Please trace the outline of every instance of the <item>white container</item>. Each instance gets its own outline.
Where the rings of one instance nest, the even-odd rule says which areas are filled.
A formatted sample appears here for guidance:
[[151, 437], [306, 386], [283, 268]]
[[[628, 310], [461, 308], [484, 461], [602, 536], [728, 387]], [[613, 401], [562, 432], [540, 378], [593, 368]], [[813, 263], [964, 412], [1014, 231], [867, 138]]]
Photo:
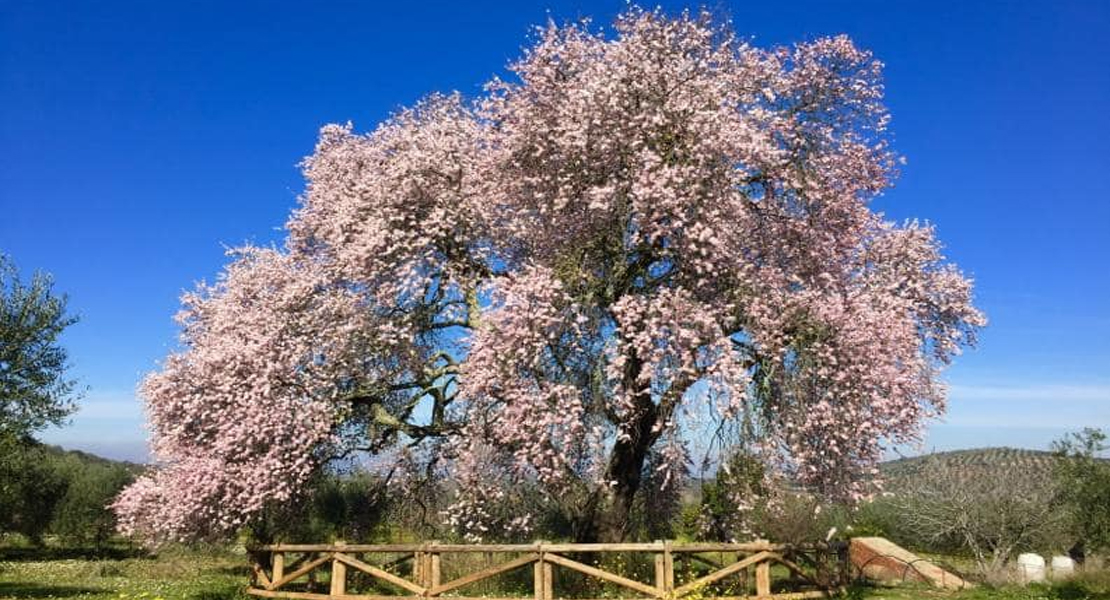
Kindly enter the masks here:
[[1058, 555], [1051, 558], [1051, 565], [1052, 577], [1055, 579], [1062, 579], [1070, 577], [1075, 574], [1075, 561], [1068, 556]]
[[1043, 557], [1034, 553], [1023, 553], [1018, 556], [1017, 563], [1020, 579], [1023, 583], [1045, 581], [1045, 561]]

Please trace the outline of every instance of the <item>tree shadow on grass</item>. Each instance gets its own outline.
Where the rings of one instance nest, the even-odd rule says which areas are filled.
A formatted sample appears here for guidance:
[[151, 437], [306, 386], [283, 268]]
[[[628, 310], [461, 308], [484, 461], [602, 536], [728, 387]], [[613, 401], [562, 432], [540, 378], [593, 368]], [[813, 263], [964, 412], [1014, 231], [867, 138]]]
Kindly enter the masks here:
[[80, 560], [120, 560], [132, 558], [156, 558], [149, 552], [139, 547], [107, 546], [98, 548], [92, 547], [25, 546], [27, 547], [0, 547], [0, 562], [48, 561], [73, 559]]
[[106, 588], [85, 587], [58, 585], [44, 585], [33, 583], [0, 582], [0, 598], [23, 599], [40, 599], [66, 597], [87, 594], [97, 594], [111, 592]]
[[1042, 597], [1053, 600], [1086, 600], [1094, 598], [1104, 598], [1108, 597], [1105, 591], [1096, 590], [1085, 585], [1080, 581], [1070, 580], [1048, 586], [1042, 586]]

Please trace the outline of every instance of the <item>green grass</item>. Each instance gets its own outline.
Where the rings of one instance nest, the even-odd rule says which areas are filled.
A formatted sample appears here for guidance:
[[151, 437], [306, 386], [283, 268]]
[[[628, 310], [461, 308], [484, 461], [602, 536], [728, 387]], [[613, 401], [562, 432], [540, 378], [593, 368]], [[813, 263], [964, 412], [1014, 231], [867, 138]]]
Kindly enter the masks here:
[[959, 591], [945, 591], [915, 583], [885, 587], [877, 586], [859, 586], [848, 591], [846, 600], [1110, 600], [1110, 569], [1080, 573], [1075, 577], [1062, 581], [1031, 584], [1026, 586], [1016, 585], [999, 585], [979, 584], [974, 587]]
[[1070, 581], [1048, 584], [1033, 584], [1026, 586], [990, 586], [984, 585], [956, 592], [944, 591], [919, 585], [910, 585], [890, 587], [859, 587], [851, 589], [846, 595], [849, 600], [1110, 600], [1110, 581], [1103, 577], [1101, 581], [1084, 578], [1078, 578]]
[[163, 600], [242, 600], [248, 597], [241, 592], [249, 580], [245, 557], [226, 552], [173, 551], [152, 555], [115, 548], [103, 551], [16, 548], [0, 550], [0, 599]]

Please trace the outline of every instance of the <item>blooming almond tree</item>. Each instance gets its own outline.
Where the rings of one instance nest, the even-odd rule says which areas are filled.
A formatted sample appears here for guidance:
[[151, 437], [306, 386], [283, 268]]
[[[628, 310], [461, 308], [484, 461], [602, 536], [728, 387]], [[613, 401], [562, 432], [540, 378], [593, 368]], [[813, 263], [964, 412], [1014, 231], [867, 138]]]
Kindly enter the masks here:
[[363, 135], [346, 126], [326, 126], [304, 167], [308, 184], [283, 249], [243, 249], [219, 281], [184, 298], [182, 348], [142, 384], [160, 466], [115, 501], [123, 529], [156, 538], [186, 538], [230, 531], [270, 503], [288, 500], [328, 459], [361, 451], [381, 456], [404, 447], [404, 461], [431, 461], [458, 481], [446, 519], [468, 536], [527, 529], [529, 514], [502, 515], [491, 508], [524, 482], [561, 498], [579, 540], [618, 540], [630, 536], [629, 513], [642, 484], [676, 485], [695, 452], [731, 452], [739, 444], [770, 468], [820, 493], [858, 498], [885, 444], [914, 441], [926, 419], [945, 409], [939, 372], [986, 321], [971, 303], [971, 282], [944, 260], [930, 226], [890, 224], [867, 207], [890, 184], [898, 161], [886, 143], [880, 63], [842, 36], [773, 50], [748, 46], [706, 14], [673, 16], [631, 8], [618, 18], [609, 36], [584, 24], [545, 27], [505, 80], [491, 81], [482, 97], [433, 96]]

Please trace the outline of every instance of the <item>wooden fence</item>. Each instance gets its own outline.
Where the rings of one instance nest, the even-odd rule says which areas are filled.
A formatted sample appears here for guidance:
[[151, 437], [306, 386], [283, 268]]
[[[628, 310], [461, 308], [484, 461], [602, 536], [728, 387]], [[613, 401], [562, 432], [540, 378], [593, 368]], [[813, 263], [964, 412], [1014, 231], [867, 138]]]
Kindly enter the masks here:
[[[764, 599], [786, 600], [825, 597], [844, 580], [838, 577], [845, 557], [823, 545], [801, 547], [763, 542], [731, 544], [711, 543], [681, 544], [663, 541], [650, 543], [592, 544], [546, 543], [499, 545], [438, 544], [350, 545], [340, 542], [327, 545], [279, 544], [252, 548], [253, 574], [248, 593], [259, 597], [313, 600], [424, 600], [435, 597], [456, 600], [550, 600], [581, 597], [583, 592], [607, 598], [632, 598], [672, 600], [713, 597], [723, 600]], [[475, 584], [487, 581], [480, 595], [473, 593]], [[499, 578], [516, 577], [507, 587]], [[469, 587], [471, 596], [462, 592]]]

